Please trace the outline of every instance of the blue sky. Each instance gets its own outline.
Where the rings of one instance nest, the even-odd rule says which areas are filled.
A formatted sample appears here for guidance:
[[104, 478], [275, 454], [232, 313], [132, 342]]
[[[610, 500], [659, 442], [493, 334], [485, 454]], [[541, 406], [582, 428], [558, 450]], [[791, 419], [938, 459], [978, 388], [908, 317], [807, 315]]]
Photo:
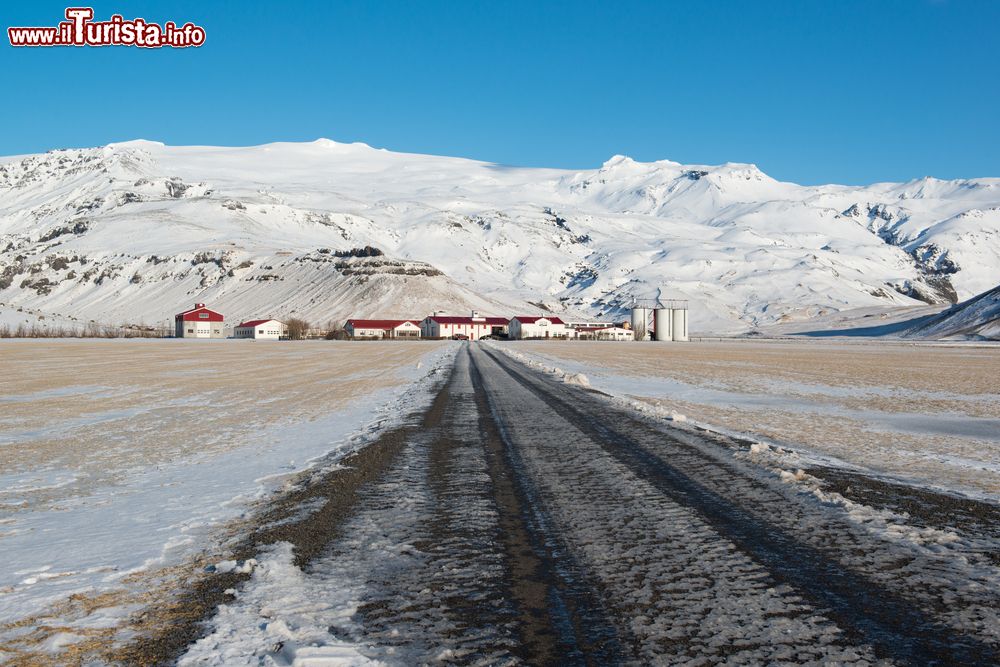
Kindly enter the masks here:
[[[1000, 56], [993, 40], [1000, 22], [1000, 2], [964, 0], [619, 2], [472, 1], [166, 2], [93, 2], [97, 20], [117, 13], [160, 23], [192, 21], [207, 28], [207, 43], [199, 49], [74, 48], [12, 49], [3, 35], [0, 58], [4, 95], [0, 110], [0, 154], [6, 155], [140, 138], [175, 144], [245, 145], [326, 137], [403, 151], [455, 155], [516, 165], [593, 168], [617, 152], [645, 161], [665, 158], [688, 163], [753, 162], [774, 177], [804, 183], [862, 183], [933, 175], [941, 178], [1000, 176]], [[0, 5], [3, 26], [56, 25], [67, 5], [38, 0]]]

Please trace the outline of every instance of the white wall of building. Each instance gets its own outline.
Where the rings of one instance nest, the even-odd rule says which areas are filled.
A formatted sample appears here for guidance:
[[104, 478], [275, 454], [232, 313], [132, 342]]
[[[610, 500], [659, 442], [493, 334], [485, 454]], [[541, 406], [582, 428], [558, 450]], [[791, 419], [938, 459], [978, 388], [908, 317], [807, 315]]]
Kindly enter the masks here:
[[220, 338], [224, 337], [224, 329], [223, 322], [197, 321], [189, 321], [181, 321], [181, 326], [177, 327], [176, 335], [179, 337], [192, 338]]
[[400, 338], [416, 338], [420, 337], [421, 329], [418, 325], [408, 321], [406, 321], [394, 328], [392, 332], [393, 337]]
[[237, 326], [234, 330], [234, 338], [240, 338], [265, 339], [276, 340], [287, 335], [287, 328], [282, 322], [275, 320], [270, 320], [252, 327], [241, 327]]
[[539, 318], [533, 322], [522, 322], [516, 317], [510, 321], [509, 334], [510, 338], [515, 339], [540, 338], [551, 338], [568, 337], [571, 333], [563, 323], [555, 323], [547, 318]]
[[348, 331], [349, 334], [357, 338], [365, 338], [369, 337], [374, 338], [383, 338], [387, 333], [387, 329], [371, 327], [351, 327]]
[[392, 328], [364, 326], [350, 326], [346, 329], [350, 335], [356, 338], [384, 338], [388, 337], [399, 338], [420, 338], [422, 331], [422, 327], [410, 321], [406, 321]]
[[421, 329], [423, 336], [431, 338], [450, 338], [456, 335], [465, 335], [471, 340], [478, 340], [484, 336], [492, 334], [492, 326], [485, 322], [476, 322], [470, 318], [468, 322], [458, 323], [441, 323], [427, 317], [422, 323]]

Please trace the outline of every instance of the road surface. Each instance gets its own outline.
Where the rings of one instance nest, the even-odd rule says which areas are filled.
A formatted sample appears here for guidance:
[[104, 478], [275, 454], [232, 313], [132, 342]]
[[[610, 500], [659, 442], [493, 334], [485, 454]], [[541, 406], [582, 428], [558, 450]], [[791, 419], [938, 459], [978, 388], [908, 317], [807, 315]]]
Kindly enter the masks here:
[[[818, 664], [995, 664], [1000, 662], [1000, 630], [994, 554], [925, 544], [865, 524], [756, 465], [732, 455], [742, 445], [715, 434], [671, 427], [628, 412], [594, 392], [533, 371], [488, 345], [465, 344], [429, 413], [351, 463], [352, 479], [333, 478], [303, 493], [327, 505], [306, 523], [258, 535], [255, 544], [282, 538], [296, 545], [299, 564], [318, 589], [343, 581], [358, 582], [360, 605], [348, 622], [331, 623], [330, 635], [360, 646], [365, 656], [391, 664], [453, 663], [468, 664]], [[920, 491], [921, 507], [948, 511], [950, 498]], [[939, 512], [927, 511], [922, 519], [925, 536], [949, 523]], [[962, 506], [989, 524], [995, 506]], [[192, 637], [179, 632], [157, 650], [173, 650]], [[836, 473], [840, 490], [852, 489], [851, 473]], [[855, 488], [875, 488], [858, 477]]]

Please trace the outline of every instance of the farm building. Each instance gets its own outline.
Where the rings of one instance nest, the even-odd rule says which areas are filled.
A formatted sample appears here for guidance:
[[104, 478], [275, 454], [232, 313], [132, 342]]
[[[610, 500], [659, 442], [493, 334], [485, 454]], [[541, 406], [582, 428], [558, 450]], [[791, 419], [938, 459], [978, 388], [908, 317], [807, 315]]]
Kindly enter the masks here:
[[237, 338], [277, 340], [283, 337], [287, 337], [288, 328], [285, 324], [277, 320], [271, 319], [259, 319], [244, 322], [236, 326], [234, 330], [234, 337]]
[[187, 338], [225, 338], [224, 317], [221, 313], [208, 309], [204, 303], [196, 303], [194, 308], [175, 315], [175, 336]]
[[572, 335], [572, 330], [567, 329], [565, 324], [559, 317], [525, 316], [516, 316], [510, 320], [509, 331], [510, 338], [515, 339], [540, 338], [564, 338]]
[[597, 327], [577, 327], [570, 331], [571, 336], [581, 340], [599, 340], [630, 341], [634, 341], [634, 332], [629, 328], [614, 326], [599, 326]]
[[565, 325], [569, 328], [574, 329], [594, 329], [610, 327], [618, 327], [628, 329], [632, 328], [629, 321], [622, 322], [600, 321], [565, 321]]
[[507, 334], [508, 328], [508, 319], [499, 317], [486, 317], [473, 310], [471, 316], [451, 316], [435, 314], [427, 317], [421, 323], [421, 329], [423, 336], [430, 338], [441, 338], [466, 337], [470, 340], [478, 340], [486, 336], [503, 336]]
[[421, 328], [417, 320], [383, 320], [349, 319], [345, 325], [345, 332], [353, 338], [419, 338], [421, 334]]

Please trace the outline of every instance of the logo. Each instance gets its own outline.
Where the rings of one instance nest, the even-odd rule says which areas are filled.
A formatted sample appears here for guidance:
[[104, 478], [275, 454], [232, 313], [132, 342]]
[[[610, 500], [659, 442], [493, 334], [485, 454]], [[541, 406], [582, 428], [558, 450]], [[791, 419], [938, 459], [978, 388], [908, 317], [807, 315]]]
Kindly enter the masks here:
[[70, 7], [65, 10], [66, 21], [61, 21], [56, 27], [10, 27], [6, 30], [12, 47], [97, 46], [133, 46], [143, 48], [153, 48], [170, 47], [175, 48], [198, 47], [205, 43], [206, 29], [189, 22], [179, 26], [171, 20], [161, 25], [138, 18], [127, 20], [117, 13], [107, 21], [93, 21], [94, 11], [89, 7]]

